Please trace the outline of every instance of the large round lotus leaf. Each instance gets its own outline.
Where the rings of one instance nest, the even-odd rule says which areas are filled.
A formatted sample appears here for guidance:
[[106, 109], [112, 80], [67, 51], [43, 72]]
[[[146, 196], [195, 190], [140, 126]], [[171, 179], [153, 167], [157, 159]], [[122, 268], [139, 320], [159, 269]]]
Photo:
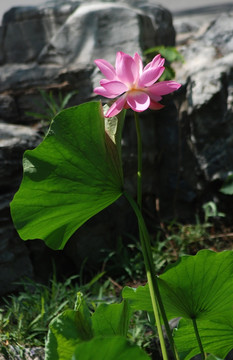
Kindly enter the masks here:
[[[226, 315], [217, 321], [199, 320], [197, 322], [198, 329], [202, 344], [205, 352], [212, 354], [224, 360], [227, 355], [233, 348], [233, 310]], [[174, 333], [174, 338], [177, 349], [179, 353], [180, 360], [188, 360], [200, 353], [200, 350], [197, 342], [192, 324], [192, 322], [187, 320], [181, 320], [178, 327]]]
[[130, 344], [125, 337], [117, 336], [111, 337], [96, 337], [89, 341], [83, 342], [77, 345], [72, 360], [133, 360], [149, 360], [150, 358], [142, 349], [137, 346]]
[[[190, 319], [203, 319], [207, 320], [214, 319], [221, 319], [224, 313], [232, 309], [233, 303], [233, 251], [224, 251], [219, 253], [208, 250], [201, 250], [194, 256], [183, 256], [163, 274], [158, 279], [160, 291], [168, 319], [179, 317]], [[133, 309], [151, 311], [153, 310], [149, 292], [148, 285], [135, 289], [127, 287], [123, 289], [123, 298], [128, 299]]]
[[54, 249], [62, 249], [70, 236], [85, 222], [94, 215], [112, 203], [121, 196], [123, 186], [122, 173], [117, 146], [107, 134], [104, 125], [104, 118], [100, 102], [91, 102], [64, 110], [55, 117], [46, 138], [36, 149], [25, 152], [23, 161], [24, 171], [23, 181], [11, 204], [11, 213], [16, 228], [22, 239], [42, 239], [50, 247]]
[[173, 265], [163, 274], [159, 278], [159, 286], [164, 305], [169, 318], [176, 317], [181, 317], [189, 319], [203, 319], [208, 320], [222, 318], [224, 312], [231, 310], [233, 305], [233, 251], [224, 251], [219, 253], [208, 250], [201, 250], [194, 256], [185, 256], [181, 257], [179, 262]]

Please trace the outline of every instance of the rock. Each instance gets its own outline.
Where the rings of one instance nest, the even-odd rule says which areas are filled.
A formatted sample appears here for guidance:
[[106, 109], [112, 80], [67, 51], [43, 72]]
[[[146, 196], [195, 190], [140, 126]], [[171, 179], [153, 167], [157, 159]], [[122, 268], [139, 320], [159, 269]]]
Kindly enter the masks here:
[[[116, 50], [122, 50], [133, 55], [136, 50], [140, 53], [146, 48], [160, 44], [173, 45], [175, 36], [171, 15], [168, 11], [159, 6], [131, 0], [131, 6], [124, 2], [115, 3], [99, 2], [77, 2], [73, 1], [56, 7], [30, 7], [14, 8], [5, 14], [2, 27], [0, 29], [0, 46], [2, 57], [2, 66], [0, 66], [0, 94], [9, 94], [17, 106], [18, 116], [16, 121], [11, 109], [7, 115], [5, 109], [2, 104], [2, 120], [24, 124], [30, 119], [24, 113], [28, 111], [37, 112], [40, 107], [35, 105], [38, 99], [38, 88], [48, 89], [60, 88], [64, 94], [71, 90], [78, 90], [77, 96], [73, 100], [73, 105], [86, 101], [91, 98], [93, 89], [98, 83], [100, 75], [93, 62], [95, 58], [105, 58], [114, 63]], [[24, 48], [27, 43], [29, 48]]]
[[11, 346], [13, 345], [8, 345], [5, 349], [7, 353], [7, 357], [3, 356], [2, 357], [0, 353], [0, 360], [12, 359], [17, 360], [24, 360], [22, 359], [29, 360], [44, 360], [45, 356], [45, 351], [43, 347], [22, 348], [22, 344], [21, 346], [17, 345]]
[[1, 66], [4, 62], [4, 53], [3, 49], [4, 33], [4, 27], [0, 26], [0, 64]]
[[[186, 205], [190, 199], [190, 205], [197, 206], [208, 201], [215, 201], [228, 215], [233, 211], [225, 196], [224, 200], [219, 192], [221, 185], [232, 170], [232, 160], [233, 156], [232, 145], [233, 116], [232, 101], [232, 90], [233, 60], [231, 45], [232, 26], [224, 26], [232, 21], [232, 13], [219, 16], [214, 15], [211, 19], [203, 17], [198, 29], [193, 29], [193, 33], [189, 37], [180, 47], [185, 60], [184, 64], [176, 68], [177, 80], [184, 84], [182, 97], [178, 100], [180, 110], [178, 126], [180, 130], [179, 145], [179, 161], [177, 175], [179, 187], [176, 191], [176, 199], [177, 207], [180, 208], [181, 200], [179, 193], [183, 190]], [[192, 209], [187, 207], [186, 216], [191, 213]], [[180, 18], [178, 29], [182, 29], [182, 22]], [[192, 17], [188, 20], [193, 24]], [[190, 189], [193, 195], [189, 197]], [[221, 41], [219, 36], [221, 33]]]
[[26, 149], [34, 148], [41, 140], [34, 130], [23, 126], [0, 123], [0, 159], [1, 163], [0, 172], [0, 183], [1, 189], [10, 190], [17, 188], [18, 184], [22, 177], [21, 167], [23, 154]]
[[4, 63], [26, 63], [35, 60], [42, 49], [74, 9], [74, 4], [67, 4], [67, 5], [51, 8], [45, 7], [40, 8], [33, 6], [21, 8], [17, 7], [13, 8], [6, 13], [3, 18], [4, 36], [3, 44], [4, 54]]
[[233, 72], [233, 68], [232, 64], [233, 56], [229, 56], [229, 64], [221, 65], [221, 61], [217, 61], [214, 65], [191, 76], [187, 89], [187, 96], [189, 100], [189, 114], [192, 125], [192, 139], [196, 152], [196, 157], [206, 180], [210, 182], [219, 179], [223, 182], [232, 167], [231, 159], [233, 154], [232, 149], [232, 132], [233, 128], [232, 99], [232, 89], [231, 80]]
[[223, 13], [225, 14], [221, 14], [221, 16], [217, 17], [209, 27], [203, 36], [204, 37], [200, 40], [202, 41], [208, 46], [214, 46], [218, 54], [218, 56], [222, 56], [227, 55], [232, 52], [233, 52], [233, 13]]
[[36, 63], [31, 63], [27, 65], [25, 64], [14, 64], [10, 65], [6, 64], [1, 67], [0, 79], [1, 81], [0, 89], [0, 93], [11, 92], [12, 97], [16, 97], [21, 92], [25, 93], [29, 89], [41, 88], [44, 85], [45, 88], [48, 84], [53, 84], [56, 80], [60, 69], [55, 66], [51, 65], [47, 66], [42, 66], [38, 67]]
[[10, 215], [9, 204], [12, 199], [13, 195], [20, 183], [22, 176], [22, 158], [24, 150], [35, 147], [39, 142], [39, 138], [34, 131], [26, 127], [0, 123], [0, 190], [0, 224], [1, 222], [0, 231], [1, 238], [0, 253], [0, 296], [14, 290], [17, 288], [16, 281], [25, 276], [29, 277], [33, 277], [33, 269], [27, 248], [23, 241], [19, 241], [17, 234], [13, 227]]
[[11, 119], [17, 119], [19, 116], [16, 103], [14, 98], [11, 95], [7, 94], [1, 94], [0, 97], [0, 118]]
[[[161, 19], [164, 12], [161, 8], [154, 6], [154, 14], [148, 11], [146, 7], [142, 8], [132, 7], [122, 3], [93, 3], [89, 4], [83, 4], [70, 16], [66, 22], [50, 41], [47, 47], [45, 47], [39, 57], [39, 63], [55, 63], [65, 66], [69, 64], [93, 64], [94, 59], [98, 58], [101, 53], [101, 58], [106, 58], [111, 62], [115, 62], [115, 52], [121, 50], [133, 54], [137, 49], [140, 51], [153, 46], [166, 43], [174, 44], [174, 32], [172, 32], [172, 25], [170, 22], [169, 33], [161, 29], [161, 25], [156, 27], [156, 16], [161, 13]], [[169, 22], [164, 21], [165, 25]], [[162, 20], [158, 23], [162, 24]]]

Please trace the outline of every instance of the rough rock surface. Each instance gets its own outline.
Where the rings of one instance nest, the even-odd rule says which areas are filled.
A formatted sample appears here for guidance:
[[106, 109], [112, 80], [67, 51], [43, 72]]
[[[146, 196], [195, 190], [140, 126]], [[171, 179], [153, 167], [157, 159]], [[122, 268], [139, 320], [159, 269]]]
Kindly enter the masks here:
[[[226, 197], [219, 193], [220, 187], [233, 167], [232, 133], [233, 127], [233, 98], [232, 94], [233, 66], [232, 40], [233, 36], [233, 5], [232, 11], [218, 15], [204, 16], [199, 24], [192, 17], [180, 19], [176, 22], [177, 26], [179, 48], [184, 57], [184, 64], [176, 68], [176, 79], [183, 83], [183, 93], [179, 100], [179, 120], [178, 125], [180, 134], [179, 147], [179, 163], [177, 167], [178, 186], [177, 191], [177, 204], [179, 200], [179, 192], [183, 193], [185, 201], [198, 207], [207, 201], [214, 201], [225, 211], [230, 214], [232, 209]], [[189, 37], [184, 38], [185, 32]]]
[[[174, 45], [175, 39], [175, 32], [173, 27], [171, 13], [159, 6], [148, 3], [147, 5], [142, 1], [131, 1], [131, 5], [126, 2], [82, 2], [66, 2], [68, 3], [52, 8], [44, 7], [14, 8], [5, 14], [2, 27], [0, 27], [0, 53], [2, 59], [0, 63], [0, 113], [3, 119], [14, 122], [25, 122], [29, 119], [24, 113], [29, 110], [38, 111], [36, 104], [38, 97], [37, 88], [48, 88], [59, 87], [66, 91], [70, 89], [78, 90], [78, 95], [74, 100], [76, 104], [87, 100], [92, 94], [93, 87], [98, 83], [99, 74], [93, 63], [94, 59], [101, 57], [113, 62], [115, 61], [115, 54], [118, 49], [134, 55], [135, 50], [140, 53], [148, 47], [159, 45]], [[10, 95], [18, 112], [17, 120], [13, 114], [6, 114], [5, 103], [9, 100], [3, 98]]]
[[47, 43], [77, 6], [77, 3], [64, 4], [65, 5], [57, 7], [46, 7], [39, 9], [33, 6], [13, 8], [6, 13], [3, 18], [1, 49], [2, 58], [1, 63], [27, 63], [36, 60], [40, 52]]
[[1, 236], [0, 249], [0, 280], [1, 288], [0, 293], [3, 294], [12, 290], [15, 288], [15, 282], [24, 276], [31, 277], [33, 274], [33, 267], [28, 252], [28, 250], [23, 241], [19, 241], [19, 238], [12, 225], [9, 208], [9, 203], [12, 199], [13, 195], [17, 188], [22, 176], [22, 158], [24, 150], [35, 147], [39, 143], [40, 139], [34, 130], [24, 126], [0, 123], [0, 194], [0, 232]]
[[9, 345], [6, 350], [7, 350], [8, 354], [7, 353], [8, 356], [6, 357], [0, 354], [0, 360], [6, 360], [10, 359], [19, 360], [44, 360], [45, 356], [45, 352], [43, 348], [42, 347], [38, 347], [28, 348], [23, 349], [23, 356], [22, 353], [22, 347]]

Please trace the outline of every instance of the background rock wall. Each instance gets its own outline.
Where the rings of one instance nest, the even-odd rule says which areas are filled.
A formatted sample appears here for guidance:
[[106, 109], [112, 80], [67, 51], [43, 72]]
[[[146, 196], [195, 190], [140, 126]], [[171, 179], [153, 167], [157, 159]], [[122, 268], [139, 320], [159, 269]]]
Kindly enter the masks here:
[[[1, 226], [0, 257], [0, 295], [14, 288], [13, 281], [27, 275], [46, 280], [51, 269], [51, 257], [55, 259], [59, 271], [64, 273], [78, 269], [85, 258], [89, 257], [88, 267], [96, 268], [98, 261], [96, 254], [100, 248], [114, 248], [117, 238], [122, 235], [127, 241], [126, 233], [137, 235], [137, 226], [134, 216], [125, 201], [121, 199], [89, 221], [74, 235], [62, 253], [48, 250], [40, 240], [23, 242], [14, 231], [9, 212], [9, 203], [20, 183], [22, 172], [21, 161], [24, 150], [35, 147], [41, 140], [35, 121], [25, 113], [29, 111], [41, 112], [43, 107], [38, 89], [53, 90], [55, 95], [60, 91], [64, 95], [73, 89], [78, 91], [68, 105], [74, 105], [96, 98], [92, 91], [102, 76], [92, 62], [96, 58], [104, 58], [114, 64], [116, 51], [122, 50], [132, 55], [137, 51], [142, 55], [144, 50], [155, 45], [175, 45], [175, 32], [170, 12], [151, 1], [131, 1], [119, 2], [67, 1], [64, 5], [55, 7], [32, 7], [14, 8], [5, 14], [3, 24], [0, 30], [0, 179], [1, 186], [0, 203]], [[181, 89], [164, 99], [165, 108], [160, 111], [146, 111], [142, 116], [144, 155], [143, 205], [151, 231], [154, 232], [159, 218], [168, 219], [176, 218], [181, 221], [192, 221], [204, 202], [214, 200], [222, 211], [232, 214], [232, 202], [218, 192], [227, 174], [233, 169], [232, 136], [233, 120], [232, 116], [233, 63], [232, 59], [233, 37], [232, 16], [230, 12], [219, 17], [204, 17], [201, 22], [192, 17], [175, 19], [179, 49], [184, 54], [185, 62], [176, 66], [177, 80], [183, 84]], [[124, 168], [127, 188], [135, 194], [136, 139], [132, 114], [128, 112], [123, 141]], [[155, 210], [155, 201], [159, 206], [159, 212]]]

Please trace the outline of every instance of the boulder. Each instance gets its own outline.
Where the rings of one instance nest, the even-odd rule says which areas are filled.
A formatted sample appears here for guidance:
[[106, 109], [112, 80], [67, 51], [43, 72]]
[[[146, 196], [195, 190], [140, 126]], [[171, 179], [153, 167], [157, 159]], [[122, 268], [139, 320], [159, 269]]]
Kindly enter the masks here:
[[[232, 161], [233, 157], [232, 144], [233, 117], [232, 100], [233, 59], [232, 50], [232, 27], [233, 11], [220, 16], [212, 15], [212, 18], [203, 16], [202, 21], [198, 25], [198, 29], [191, 25], [188, 30], [181, 22], [193, 24], [192, 17], [179, 19], [178, 28], [178, 39], [185, 39], [181, 36], [188, 31], [189, 35], [185, 42], [181, 43], [179, 48], [184, 57], [184, 64], [176, 67], [177, 80], [184, 84], [177, 103], [179, 111], [177, 127], [179, 134], [176, 139], [177, 147], [177, 155], [174, 159], [174, 153], [168, 149], [167, 157], [171, 156], [177, 163], [176, 178], [177, 187], [173, 192], [172, 199], [175, 199], [178, 215], [185, 220], [193, 213], [193, 209], [200, 212], [201, 205], [208, 201], [214, 201], [220, 209], [226, 213], [231, 220], [232, 206], [226, 196], [222, 196], [219, 191], [228, 174], [232, 172]], [[165, 215], [170, 201], [167, 196], [167, 201], [162, 201]], [[171, 180], [172, 176], [171, 166], [168, 176]]]
[[9, 119], [17, 119], [19, 116], [16, 103], [14, 98], [9, 94], [0, 94], [0, 118]]
[[70, 14], [77, 5], [78, 4], [66, 4], [58, 7], [43, 7], [39, 8], [35, 6], [21, 7], [15, 7], [11, 9], [4, 15], [3, 20], [4, 36], [2, 44], [3, 54], [3, 62], [8, 64], [11, 63], [27, 63], [36, 60], [40, 52], [54, 34], [65, 21]]
[[4, 53], [3, 48], [4, 32], [4, 27], [0, 26], [0, 65], [4, 63]]
[[7, 115], [2, 105], [2, 118], [10, 122], [25, 124], [30, 120], [25, 113], [27, 111], [38, 112], [40, 108], [36, 103], [38, 99], [38, 88], [48, 89], [60, 88], [65, 95], [69, 90], [77, 90], [77, 96], [73, 98], [73, 104], [78, 104], [91, 98], [93, 89], [97, 85], [100, 78], [99, 72], [93, 63], [94, 59], [102, 57], [111, 62], [115, 62], [115, 52], [120, 50], [133, 54], [137, 51], [141, 54], [146, 48], [162, 44], [169, 45], [174, 45], [175, 37], [171, 14], [165, 9], [160, 6], [133, 0], [129, 5], [124, 2], [102, 2], [91, 1], [87, 3], [74, 1], [53, 7], [30, 7], [14, 8], [4, 15], [3, 25], [0, 29], [0, 52], [2, 59], [0, 69], [0, 94], [9, 94], [17, 105], [18, 119], [10, 111]]
[[16, 281], [25, 276], [29, 277], [33, 277], [33, 268], [27, 247], [26, 246], [23, 241], [20, 241], [16, 232], [13, 227], [10, 215], [9, 204], [12, 199], [13, 195], [20, 183], [22, 176], [22, 159], [23, 153], [26, 149], [35, 147], [39, 143], [40, 139], [34, 130], [23, 126], [0, 123], [0, 195], [0, 232], [1, 236], [0, 253], [0, 294], [2, 295], [17, 288]]
[[[154, 6], [154, 13], [149, 11], [151, 10], [145, 6], [140, 8], [127, 5], [123, 3], [84, 3], [77, 8], [43, 50], [39, 57], [39, 63], [56, 63], [63, 66], [81, 64], [93, 64], [94, 59], [101, 57], [105, 58], [114, 63], [115, 59], [115, 53], [120, 50], [133, 54], [136, 50], [141, 51], [153, 46], [166, 43], [174, 44], [174, 33], [170, 19], [166, 19], [165, 25], [161, 26], [162, 21], [158, 22], [157, 18], [159, 13], [162, 20], [162, 14], [167, 12], [161, 8]], [[171, 25], [168, 28], [167, 24]]]
[[207, 30], [203, 36], [200, 40], [208, 46], [214, 46], [217, 52], [218, 57], [230, 54], [233, 50], [233, 13], [223, 13], [212, 22]]

